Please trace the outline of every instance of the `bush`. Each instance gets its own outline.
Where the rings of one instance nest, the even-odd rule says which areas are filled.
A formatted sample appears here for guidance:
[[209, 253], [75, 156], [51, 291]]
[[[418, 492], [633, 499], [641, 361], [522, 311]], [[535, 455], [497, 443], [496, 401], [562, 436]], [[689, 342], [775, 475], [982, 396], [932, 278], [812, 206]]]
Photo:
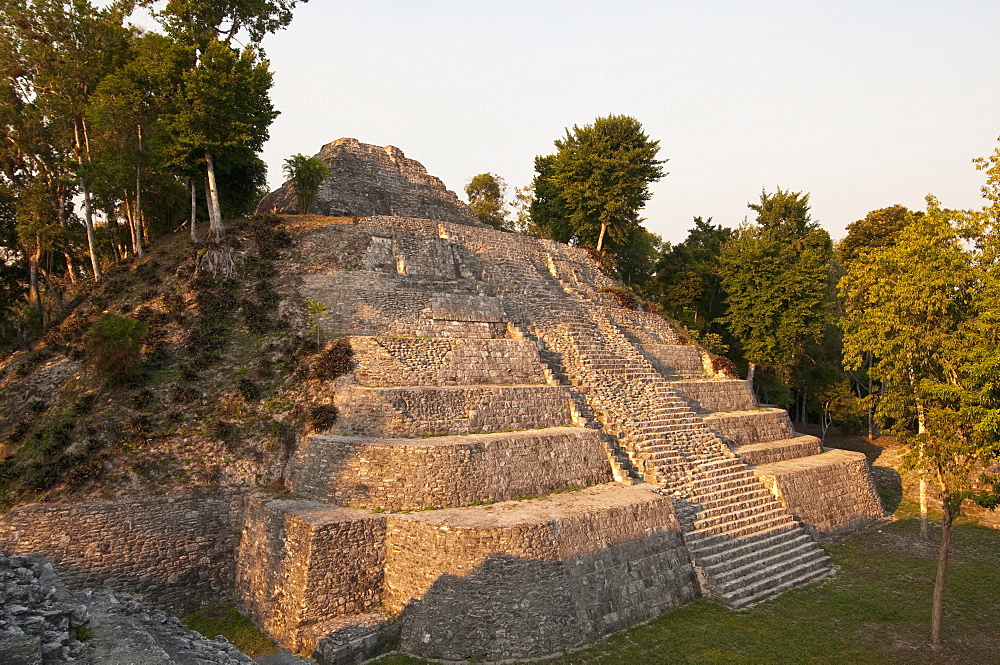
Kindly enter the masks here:
[[318, 404], [312, 406], [309, 411], [309, 424], [311, 429], [315, 432], [325, 431], [334, 425], [338, 416], [338, 411], [335, 405], [329, 404]]
[[716, 356], [712, 358], [712, 370], [717, 374], [721, 373], [732, 378], [739, 378], [739, 374], [734, 362], [728, 358], [721, 356]]
[[640, 301], [630, 290], [620, 287], [606, 287], [599, 289], [600, 293], [608, 294], [614, 297], [621, 308], [632, 310], [636, 310], [640, 309]]
[[147, 328], [146, 324], [135, 319], [109, 314], [105, 314], [90, 329], [87, 335], [87, 352], [89, 360], [96, 369], [112, 380], [125, 380], [132, 376], [141, 363], [142, 340]]
[[322, 380], [331, 380], [350, 372], [350, 361], [354, 353], [348, 340], [341, 338], [328, 345], [314, 362], [313, 367], [313, 372], [316, 377]]
[[260, 385], [248, 378], [244, 377], [238, 379], [237, 388], [246, 402], [255, 402], [262, 399], [264, 392]]

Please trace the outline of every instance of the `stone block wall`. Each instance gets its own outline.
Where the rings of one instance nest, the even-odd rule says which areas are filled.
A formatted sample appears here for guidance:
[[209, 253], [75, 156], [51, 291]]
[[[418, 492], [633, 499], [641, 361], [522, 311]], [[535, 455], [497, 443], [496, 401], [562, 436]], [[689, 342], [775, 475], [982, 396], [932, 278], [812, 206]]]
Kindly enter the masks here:
[[[322, 302], [328, 311], [319, 322], [324, 332], [331, 335], [372, 335], [501, 338], [506, 337], [506, 324], [496, 313], [496, 298], [477, 295], [474, 282], [454, 281], [444, 286], [414, 277], [359, 271], [343, 271], [333, 274], [314, 273], [303, 276], [303, 293], [305, 297]], [[442, 294], [436, 292], [443, 289], [456, 291]]]
[[526, 658], [558, 652], [652, 617], [669, 608], [692, 600], [696, 595], [695, 577], [680, 536], [680, 529], [670, 499], [640, 488], [605, 486], [523, 503], [514, 502], [484, 507], [390, 516], [387, 531], [384, 603], [390, 611], [401, 612], [403, 651], [426, 657], [446, 660]]
[[376, 388], [353, 387], [338, 392], [334, 400], [340, 415], [331, 433], [343, 435], [384, 438], [411, 438], [429, 436], [521, 430], [571, 424], [568, 388], [560, 386], [511, 386]]
[[311, 436], [300, 449], [289, 476], [295, 493], [312, 499], [351, 506], [397, 510], [468, 505], [478, 502], [495, 502], [609, 482], [611, 477], [605, 451], [595, 429], [559, 427], [519, 432], [441, 437], [412, 440], [371, 440], [332, 436]]
[[404, 386], [427, 385], [432, 386], [494, 384], [544, 384], [545, 380], [536, 346], [532, 342], [509, 339], [438, 339], [391, 337], [354, 337], [349, 340], [355, 352], [356, 365], [353, 374], [359, 384], [365, 386]]
[[257, 500], [248, 509], [236, 569], [234, 598], [238, 606], [291, 650], [309, 654], [324, 631], [324, 623], [339, 616], [371, 611], [379, 606], [383, 572], [385, 517], [367, 512], [298, 500]]
[[646, 356], [658, 370], [666, 376], [681, 375], [699, 375], [706, 374], [700, 350], [698, 347], [683, 345], [643, 344], [642, 350]]
[[0, 550], [18, 554], [41, 554], [50, 561], [69, 587], [82, 588], [104, 585], [139, 596], [145, 600], [176, 613], [186, 613], [229, 594], [233, 585], [233, 573], [242, 512], [242, 495], [229, 491], [220, 491], [206, 496], [158, 497], [73, 504], [33, 504], [16, 508], [0, 517]]
[[754, 469], [755, 474], [789, 510], [797, 518], [821, 538], [833, 537], [855, 530], [883, 517], [884, 513], [880, 499], [871, 479], [865, 454], [843, 450], [833, 450], [818, 455], [759, 466]]
[[802, 435], [792, 438], [739, 446], [735, 452], [746, 464], [757, 465], [767, 464], [814, 455], [819, 455], [822, 451], [821, 441], [817, 437], [809, 435]]
[[722, 413], [715, 413], [704, 418], [704, 422], [714, 432], [732, 444], [737, 446], [791, 438], [796, 436], [786, 410], [774, 408]]
[[674, 382], [670, 384], [697, 410], [704, 411], [734, 411], [755, 409], [757, 405], [752, 391], [746, 381], [740, 380], [687, 380]]

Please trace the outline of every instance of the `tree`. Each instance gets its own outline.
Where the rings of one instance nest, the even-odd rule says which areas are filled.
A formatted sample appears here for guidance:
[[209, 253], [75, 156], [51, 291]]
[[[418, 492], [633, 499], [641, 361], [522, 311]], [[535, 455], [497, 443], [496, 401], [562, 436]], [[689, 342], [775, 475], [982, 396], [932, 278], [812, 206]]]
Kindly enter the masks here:
[[[842, 269], [846, 269], [864, 254], [874, 249], [886, 247], [895, 244], [898, 235], [914, 215], [919, 216], [922, 212], [911, 212], [905, 206], [896, 205], [871, 211], [862, 219], [849, 224], [847, 228], [847, 235], [837, 244], [836, 255]], [[872, 360], [870, 356], [865, 363], [848, 371], [860, 393], [865, 393], [864, 399], [868, 414], [868, 435], [870, 440], [874, 439], [879, 430], [874, 414], [882, 386], [876, 384], [868, 369]]]
[[[25, 118], [36, 117], [35, 126], [44, 132], [42, 143], [35, 146], [48, 152], [47, 167], [50, 186], [58, 187], [68, 180], [80, 188], [84, 210], [84, 221], [94, 279], [100, 279], [101, 271], [95, 245], [90, 184], [85, 165], [90, 159], [85, 110], [89, 99], [102, 79], [121, 65], [126, 30], [122, 25], [125, 7], [119, 3], [100, 11], [85, 0], [3, 0], [0, 4], [0, 28], [5, 46], [0, 55], [0, 70], [4, 71], [20, 99], [21, 110]], [[67, 191], [66, 210], [72, 210], [72, 192]], [[29, 159], [24, 165], [37, 171], [38, 161]], [[58, 222], [65, 226], [69, 218], [59, 213]], [[74, 278], [73, 267], [68, 264], [69, 275]]]
[[748, 379], [752, 382], [757, 365], [775, 372], [779, 386], [787, 386], [791, 379], [791, 370], [801, 362], [814, 362], [818, 347], [822, 346], [830, 318], [832, 295], [830, 272], [832, 245], [829, 234], [809, 218], [808, 194], [779, 190], [772, 194], [762, 192], [759, 204], [747, 204], [758, 213], [756, 226], [744, 225], [723, 245], [720, 257], [721, 286], [727, 294], [727, 314], [719, 319], [740, 343], [749, 366]]
[[302, 214], [307, 214], [315, 201], [319, 186], [329, 174], [329, 167], [320, 160], [300, 154], [296, 154], [284, 161], [284, 172], [287, 178], [292, 182], [296, 195], [297, 210]]
[[[858, 258], [860, 254], [875, 248], [891, 245], [899, 233], [905, 226], [911, 213], [906, 207], [898, 204], [890, 207], [874, 210], [868, 213], [864, 219], [853, 222], [847, 226], [847, 235], [837, 245], [838, 258], [845, 266]], [[924, 214], [919, 212], [912, 214]]]
[[720, 269], [720, 258], [722, 247], [734, 235], [731, 229], [713, 225], [710, 217], [706, 222], [700, 217], [694, 217], [694, 224], [685, 240], [663, 252], [656, 267], [656, 276], [659, 292], [659, 300], [664, 309], [683, 322], [691, 329], [704, 333], [722, 333], [721, 327], [712, 324], [725, 313], [726, 294], [722, 288]]
[[92, 158], [87, 166], [95, 185], [95, 196], [111, 224], [124, 217], [132, 256], [142, 256], [149, 235], [149, 210], [163, 211], [171, 207], [172, 200], [182, 198], [183, 181], [191, 178], [192, 172], [168, 167], [175, 147], [163, 119], [176, 112], [176, 99], [182, 83], [182, 74], [192, 63], [190, 55], [170, 38], [155, 32], [131, 35], [127, 62], [100, 83], [87, 108]]
[[256, 46], [267, 35], [288, 26], [292, 19], [292, 11], [299, 0], [228, 0], [208, 2], [201, 0], [141, 0], [140, 5], [153, 9], [154, 15], [170, 35], [185, 45], [205, 49], [213, 40], [220, 39], [228, 45], [241, 30], [246, 30], [250, 42]]
[[662, 160], [656, 160], [660, 142], [650, 140], [637, 120], [628, 116], [612, 116], [597, 118], [593, 124], [566, 130], [565, 137], [554, 142], [558, 152], [551, 156], [536, 158], [536, 200], [539, 216], [536, 221], [556, 239], [561, 240], [571, 231], [569, 239], [602, 252], [606, 244], [620, 248], [628, 243], [633, 229], [642, 223], [638, 213], [650, 197], [649, 185], [663, 177]]
[[[297, 0], [230, 0], [208, 3], [197, 0], [167, 0], [160, 9], [161, 0], [142, 0], [142, 6], [150, 7], [169, 35], [193, 54], [194, 66], [184, 74], [178, 112], [168, 121], [179, 148], [174, 163], [182, 168], [204, 166], [211, 235], [218, 239], [223, 235], [218, 169], [242, 174], [243, 192], [255, 194], [264, 180], [265, 166], [257, 156], [268, 136], [268, 127], [277, 115], [267, 95], [273, 81], [266, 60], [258, 59], [262, 37], [285, 27], [290, 23]], [[249, 44], [239, 52], [230, 45], [241, 30], [246, 30]]]
[[470, 206], [479, 219], [498, 230], [509, 230], [505, 200], [507, 193], [507, 186], [502, 177], [492, 173], [482, 173], [472, 177], [465, 187], [465, 192], [469, 199]]
[[528, 234], [568, 244], [574, 237], [574, 230], [570, 223], [568, 207], [560, 188], [555, 182], [554, 155], [536, 156], [534, 164], [536, 173], [533, 183], [533, 195], [529, 204], [531, 222], [528, 229]]
[[174, 162], [182, 165], [203, 164], [206, 172], [211, 235], [218, 239], [224, 234], [216, 168], [217, 161], [258, 166], [261, 161], [255, 157], [268, 137], [268, 128], [278, 114], [272, 106], [268, 93], [272, 83], [272, 77], [266, 61], [259, 60], [255, 51], [248, 47], [239, 52], [218, 39], [209, 43], [201, 54], [199, 65], [183, 74], [183, 89], [176, 113], [167, 121], [179, 153]]
[[[928, 197], [926, 215], [908, 215], [907, 222], [892, 244], [870, 250], [852, 262], [839, 287], [847, 306], [844, 324], [844, 362], [856, 366], [872, 357], [870, 372], [890, 389], [878, 407], [878, 416], [908, 443], [907, 464], [921, 473], [922, 488], [927, 472], [937, 480], [942, 499], [942, 532], [932, 606], [931, 638], [934, 645], [940, 642], [943, 597], [952, 525], [966, 499], [994, 508], [1000, 498], [1000, 479], [988, 470], [1000, 459], [1000, 388], [996, 380], [1000, 366], [994, 351], [1000, 339], [996, 325], [1000, 319], [1000, 265], [995, 223], [976, 222], [987, 218], [944, 209], [933, 197]], [[926, 509], [922, 506], [922, 530], [926, 532]]]

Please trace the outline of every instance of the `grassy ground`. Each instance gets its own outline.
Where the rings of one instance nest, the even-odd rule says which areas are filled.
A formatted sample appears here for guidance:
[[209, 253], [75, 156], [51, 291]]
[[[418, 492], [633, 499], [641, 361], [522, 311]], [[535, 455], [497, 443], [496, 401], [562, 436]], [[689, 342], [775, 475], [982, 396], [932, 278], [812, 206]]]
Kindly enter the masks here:
[[205, 608], [187, 616], [183, 620], [185, 625], [210, 639], [218, 635], [222, 635], [243, 652], [253, 658], [279, 652], [281, 648], [270, 635], [255, 626], [250, 618], [241, 614], [232, 606], [219, 604]]

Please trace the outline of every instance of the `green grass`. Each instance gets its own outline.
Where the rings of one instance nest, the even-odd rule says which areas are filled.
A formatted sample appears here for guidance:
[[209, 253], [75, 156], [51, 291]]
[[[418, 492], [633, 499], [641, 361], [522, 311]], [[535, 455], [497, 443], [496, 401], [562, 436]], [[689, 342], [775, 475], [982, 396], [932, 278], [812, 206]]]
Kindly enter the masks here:
[[[742, 612], [733, 612], [704, 599], [666, 613], [645, 624], [617, 633], [575, 652], [544, 662], [555, 665], [614, 664], [708, 664], [839, 663], [885, 665], [901, 663], [986, 665], [1000, 662], [1000, 533], [963, 523], [955, 528], [944, 607], [943, 645], [935, 651], [929, 644], [930, 605], [940, 529], [931, 528], [931, 543], [921, 541], [914, 506], [903, 500], [895, 521], [828, 547], [837, 571], [825, 580], [787, 593]], [[428, 661], [393, 654], [376, 661], [380, 665], [412, 665]]]
[[193, 630], [210, 639], [218, 635], [222, 635], [244, 653], [253, 658], [278, 652], [282, 649], [272, 637], [255, 626], [250, 618], [242, 614], [231, 605], [215, 604], [184, 617], [183, 623]]

